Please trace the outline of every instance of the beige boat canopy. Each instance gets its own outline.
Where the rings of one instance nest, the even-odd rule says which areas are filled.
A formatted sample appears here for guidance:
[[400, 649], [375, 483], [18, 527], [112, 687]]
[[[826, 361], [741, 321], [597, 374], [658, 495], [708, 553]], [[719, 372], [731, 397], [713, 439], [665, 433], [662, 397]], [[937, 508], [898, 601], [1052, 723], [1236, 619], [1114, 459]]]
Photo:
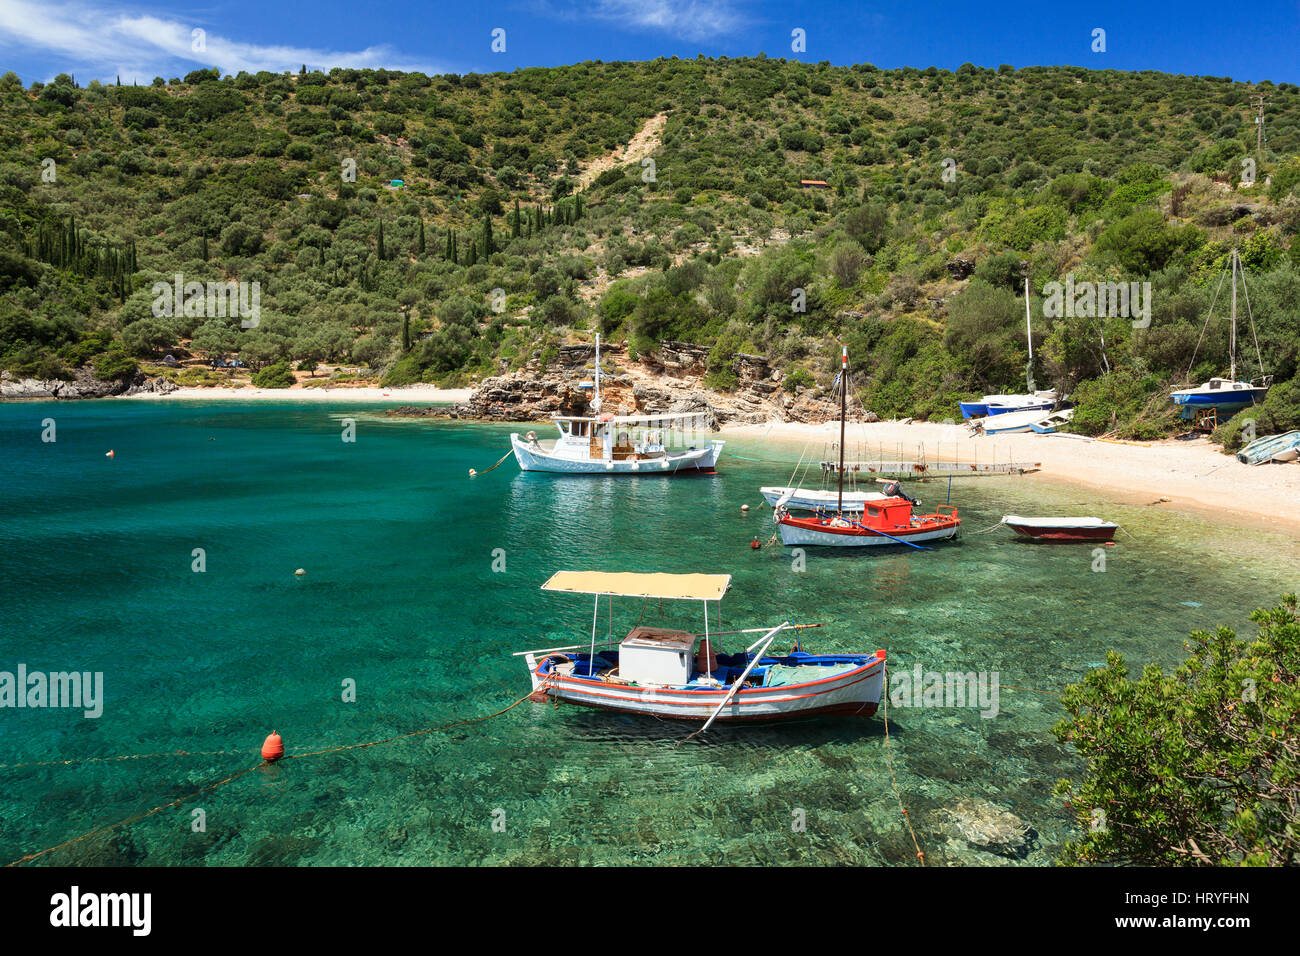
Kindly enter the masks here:
[[731, 575], [694, 573], [683, 574], [585, 571], [558, 571], [542, 586], [542, 590], [589, 594], [688, 600], [720, 600], [729, 587]]

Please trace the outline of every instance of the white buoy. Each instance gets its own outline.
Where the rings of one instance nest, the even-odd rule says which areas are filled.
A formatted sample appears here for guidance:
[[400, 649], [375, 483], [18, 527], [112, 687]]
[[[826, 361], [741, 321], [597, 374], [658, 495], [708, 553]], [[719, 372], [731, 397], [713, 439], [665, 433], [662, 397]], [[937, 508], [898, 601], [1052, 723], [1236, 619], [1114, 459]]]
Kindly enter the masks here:
[[474, 477], [478, 474], [475, 468], [470, 468], [468, 472], [470, 477]]
[[294, 571], [295, 576], [305, 576], [306, 572], [304, 568], [299, 568]]
[[747, 504], [742, 504], [741, 509], [739, 509], [743, 512], [748, 512], [750, 506]]

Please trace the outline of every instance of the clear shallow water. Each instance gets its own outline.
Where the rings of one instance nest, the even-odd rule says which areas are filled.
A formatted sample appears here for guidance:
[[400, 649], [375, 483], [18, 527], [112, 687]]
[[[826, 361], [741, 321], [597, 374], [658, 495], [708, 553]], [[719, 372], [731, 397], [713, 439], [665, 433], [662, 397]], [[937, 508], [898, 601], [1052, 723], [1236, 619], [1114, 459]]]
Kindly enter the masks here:
[[[590, 604], [537, 590], [557, 568], [730, 572], [735, 580], [723, 608], [725, 627], [823, 620], [805, 639], [810, 651], [888, 649], [893, 668], [999, 672], [1003, 688], [994, 720], [967, 709], [892, 709], [889, 724], [900, 788], [930, 863], [1049, 863], [1072, 829], [1050, 786], [1080, 766], [1047, 732], [1061, 714], [1054, 696], [1011, 687], [1056, 691], [1117, 648], [1134, 665], [1178, 662], [1188, 630], [1225, 623], [1247, 631], [1249, 610], [1299, 586], [1300, 549], [1291, 535], [1226, 530], [1155, 507], [1115, 506], [1092, 494], [1014, 478], [955, 480], [952, 494], [970, 532], [989, 527], [1005, 512], [1105, 514], [1128, 527], [1097, 574], [1090, 547], [1026, 545], [1001, 529], [928, 552], [822, 553], [810, 548], [802, 574], [779, 545], [752, 552], [747, 542], [773, 532], [757, 486], [786, 482], [798, 449], [732, 441], [716, 478], [674, 480], [566, 479], [520, 474], [512, 461], [471, 481], [505, 452], [508, 427], [388, 420], [372, 406], [102, 402], [0, 405], [0, 586], [6, 599], [0, 669], [104, 671], [107, 701], [98, 721], [67, 710], [0, 709], [0, 764], [186, 750], [219, 754], [0, 770], [0, 863], [142, 812], [252, 765], [264, 735], [278, 729], [290, 752], [375, 740], [497, 710], [528, 692], [526, 672], [511, 650], [575, 643], [590, 631]], [[913, 864], [914, 854], [890, 786], [881, 720], [816, 720], [770, 727], [719, 727], [676, 748], [689, 726], [528, 702], [493, 720], [443, 733], [261, 769], [181, 807], [41, 858], [44, 863], [152, 864], [804, 863]], [[1032, 851], [1016, 862], [953, 839], [948, 809], [964, 798], [984, 799], [1020, 816], [1036, 830]], [[634, 601], [615, 602], [615, 629], [634, 625], [643, 608]], [[699, 610], [666, 608], [665, 622], [697, 629]], [[912, 486], [927, 505], [945, 501], [946, 481]], [[43, 418], [57, 420], [57, 443], [40, 442]], [[341, 442], [342, 418], [357, 419], [357, 442]], [[207, 833], [190, 832], [194, 807], [206, 811]], [[206, 573], [192, 572], [193, 548], [206, 550]], [[356, 681], [357, 702], [341, 701], [342, 681]], [[792, 832], [793, 810], [806, 812], [807, 832]], [[505, 572], [492, 572], [495, 548], [505, 549]]]

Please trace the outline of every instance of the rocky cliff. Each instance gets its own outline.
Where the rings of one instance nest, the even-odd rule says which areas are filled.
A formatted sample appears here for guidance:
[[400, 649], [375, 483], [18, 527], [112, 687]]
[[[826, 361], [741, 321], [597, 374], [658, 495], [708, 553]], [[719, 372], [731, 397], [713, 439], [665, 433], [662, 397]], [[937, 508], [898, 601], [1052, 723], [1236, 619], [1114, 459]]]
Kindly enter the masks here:
[[106, 381], [96, 378], [89, 368], [76, 369], [73, 381], [58, 380], [18, 379], [7, 371], [0, 373], [0, 400], [63, 400], [96, 398], [152, 392], [163, 393], [174, 391], [178, 386], [164, 379], [149, 377], [140, 372], [127, 381]]
[[[839, 408], [835, 397], [819, 387], [799, 387], [792, 392], [782, 388], [782, 373], [764, 356], [734, 353], [730, 366], [739, 382], [733, 391], [718, 391], [703, 386], [710, 350], [706, 347], [680, 342], [663, 342], [658, 349], [629, 361], [623, 348], [616, 345], [602, 348], [601, 378], [603, 410], [615, 414], [649, 414], [704, 411], [710, 413], [715, 428], [727, 422], [756, 423], [771, 421], [821, 422], [838, 418]], [[591, 390], [579, 384], [594, 380], [594, 346], [574, 345], [561, 348], [555, 358], [544, 365], [536, 361], [517, 371], [483, 380], [467, 401], [456, 406], [450, 415], [458, 418], [509, 421], [545, 420], [554, 415], [589, 415]], [[850, 413], [855, 417], [870, 416], [850, 396]]]

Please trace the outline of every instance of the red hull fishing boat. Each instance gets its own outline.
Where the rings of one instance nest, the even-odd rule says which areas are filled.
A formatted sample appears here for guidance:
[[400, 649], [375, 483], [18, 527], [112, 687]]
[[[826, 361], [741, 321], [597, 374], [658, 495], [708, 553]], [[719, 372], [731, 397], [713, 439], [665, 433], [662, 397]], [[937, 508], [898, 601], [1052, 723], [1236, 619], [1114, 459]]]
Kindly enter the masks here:
[[1023, 537], [1035, 540], [1072, 542], [1079, 541], [1112, 541], [1119, 525], [1092, 516], [1084, 517], [1024, 517], [1016, 515], [1005, 515], [1001, 522]]
[[844, 505], [844, 446], [848, 376], [847, 347], [842, 349], [842, 367], [838, 377], [841, 394], [841, 420], [838, 475], [839, 481], [834, 516], [818, 509], [812, 516], [793, 516], [788, 506], [799, 493], [799, 489], [790, 489], [774, 505], [773, 520], [777, 523], [783, 545], [849, 547], [902, 545], [924, 550], [918, 543], [951, 538], [958, 533], [961, 522], [956, 508], [950, 505], [939, 506], [935, 513], [917, 515], [912, 512], [921, 503], [902, 492], [898, 481], [876, 479], [884, 486], [884, 497], [874, 500], [864, 500], [847, 514]]

